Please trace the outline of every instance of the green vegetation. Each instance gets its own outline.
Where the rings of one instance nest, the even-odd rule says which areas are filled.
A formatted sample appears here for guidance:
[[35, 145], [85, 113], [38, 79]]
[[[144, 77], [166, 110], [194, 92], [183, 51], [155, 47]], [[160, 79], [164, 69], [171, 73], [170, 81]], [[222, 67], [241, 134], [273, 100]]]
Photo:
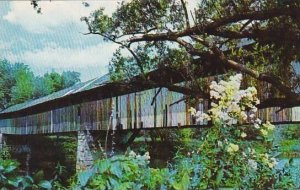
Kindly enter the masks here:
[[[241, 1], [233, 0], [199, 1], [192, 11], [187, 10], [187, 3], [183, 0], [132, 0], [121, 3], [117, 10], [110, 16], [106, 15], [101, 7], [88, 17], [81, 18], [86, 22], [90, 33], [100, 35], [104, 40], [119, 44], [119, 49], [115, 52], [109, 67], [111, 78], [116, 80], [129, 78], [138, 74], [144, 74], [155, 69], [172, 68], [183, 76], [183, 86], [175, 85], [170, 81], [166, 81], [163, 75], [152, 81], [139, 81], [138, 85], [161, 86], [183, 93], [192, 102], [199, 98], [210, 98], [211, 108], [207, 114], [201, 114], [196, 109], [190, 108], [191, 114], [196, 121], [210, 121], [213, 127], [202, 131], [184, 130], [172, 133], [164, 132], [149, 135], [151, 142], [140, 147], [141, 155], [129, 151], [125, 154], [99, 158], [90, 169], [76, 173], [67, 186], [62, 176], [64, 167], [58, 165], [54, 180], [45, 181], [43, 172], [37, 172], [33, 177], [23, 176], [18, 172], [18, 163], [11, 160], [5, 148], [1, 154], [4, 159], [0, 160], [0, 184], [5, 188], [37, 189], [42, 188], [65, 189], [174, 189], [178, 190], [195, 189], [217, 189], [221, 188], [238, 189], [294, 189], [296, 172], [287, 167], [277, 168], [278, 158], [282, 156], [292, 157], [291, 153], [298, 152], [299, 142], [293, 138], [299, 138], [299, 129], [291, 125], [283, 134], [287, 139], [280, 142], [278, 149], [272, 146], [274, 126], [268, 122], [264, 123], [255, 117], [257, 104], [260, 108], [271, 107], [288, 107], [299, 106], [299, 68], [300, 53], [299, 39], [300, 19], [300, 0], [249, 0]], [[0, 61], [0, 106], [3, 108], [51, 93], [76, 83], [79, 77], [78, 73], [70, 72], [60, 74], [53, 72], [40, 76], [34, 76], [28, 66], [20, 63], [12, 64], [5, 60]], [[160, 168], [150, 167], [150, 156], [147, 152], [158, 139], [164, 144], [174, 138], [176, 143], [171, 146], [176, 154], [167, 165]], [[229, 77], [233, 73], [245, 73], [244, 86], [258, 86], [259, 93], [252, 87], [240, 91], [241, 76]], [[214, 78], [221, 82], [214, 82], [209, 86], [206, 80], [198, 78], [204, 75], [224, 74]], [[62, 146], [67, 154], [74, 154], [74, 146], [67, 142]], [[40, 14], [41, 10], [36, 0], [31, 2]], [[240, 125], [246, 118], [252, 122], [246, 126]], [[288, 159], [286, 165], [292, 165], [294, 159]], [[260, 104], [256, 96], [265, 97]], [[229, 82], [221, 80], [223, 76], [229, 78]]]
[[[7, 188], [36, 189], [119, 189], [173, 189], [177, 190], [230, 188], [261, 189], [289, 189], [294, 187], [290, 168], [276, 168], [278, 152], [272, 148], [272, 142], [274, 126], [268, 122], [262, 123], [259, 119], [252, 116], [257, 110], [255, 106], [257, 101], [255, 88], [250, 87], [245, 90], [240, 90], [241, 74], [229, 78], [228, 82], [222, 80], [218, 83], [214, 82], [210, 85], [212, 98], [211, 109], [207, 114], [197, 112], [194, 108], [190, 109], [191, 115], [197, 120], [211, 120], [213, 126], [207, 129], [199, 131], [190, 129], [185, 129], [169, 134], [164, 131], [148, 134], [153, 141], [159, 139], [164, 142], [171, 137], [178, 142], [173, 145], [178, 152], [168, 165], [161, 168], [150, 167], [150, 155], [147, 151], [148, 146], [141, 147], [142, 155], [129, 151], [123, 155], [117, 155], [107, 158], [104, 152], [100, 159], [96, 160], [93, 167], [76, 173], [66, 185], [65, 167], [58, 165], [55, 170], [54, 175], [47, 181], [43, 171], [36, 171], [32, 177], [20, 174], [18, 168], [19, 164], [11, 159], [2, 160], [2, 178], [1, 185]], [[55, 146], [56, 152], [62, 146], [62, 154], [75, 154], [74, 138], [61, 137], [61, 146]], [[37, 136], [29, 140], [40, 143], [35, 145], [37, 150], [44, 150], [54, 142], [58, 143], [60, 138], [56, 137], [48, 138]], [[249, 125], [235, 125], [236, 122], [249, 118], [254, 121]], [[295, 141], [283, 141], [282, 147], [287, 147]], [[2, 157], [10, 158], [6, 149], [3, 148]], [[249, 116], [245, 114], [246, 109], [251, 112]]]
[[71, 86], [80, 81], [80, 74], [76, 72], [70, 71], [66, 71], [61, 74], [55, 72], [47, 73], [43, 76], [35, 76], [31, 70], [28, 66], [22, 63], [11, 63], [6, 60], [0, 59], [0, 110], [14, 104], [25, 102], [25, 101], [38, 98], [52, 93], [57, 91]]
[[289, 125], [287, 126], [286, 126], [283, 132], [283, 136], [288, 139], [299, 139], [300, 137], [300, 126], [298, 125]]
[[299, 68], [299, 49], [299, 32], [300, 24], [299, 20], [300, 4], [299, 0], [247, 0], [243, 1], [233, 0], [200, 0], [196, 1], [174, 0], [132, 0], [122, 2], [118, 8], [111, 15], [107, 15], [102, 7], [94, 11], [87, 17], [82, 18], [91, 34], [99, 35], [99, 38], [118, 44], [119, 48], [115, 53], [109, 67], [111, 76], [114, 80], [129, 78], [138, 74], [145, 74], [152, 70], [170, 68], [177, 71], [183, 76], [184, 88], [180, 88], [171, 84], [166, 85], [167, 81], [161, 75], [161, 80], [151, 80], [152, 86], [163, 86], [176, 91], [184, 93], [190, 97], [208, 97], [209, 88], [206, 81], [205, 85], [199, 78], [209, 75], [241, 73], [245, 75], [245, 84], [249, 86], [256, 86], [266, 99], [262, 99], [265, 103], [260, 105], [260, 108], [264, 107], [299, 106], [299, 83], [300, 79]]
[[[198, 144], [191, 144], [191, 138], [193, 134], [190, 130], [183, 130], [179, 135], [182, 139], [182, 145], [179, 151], [187, 154], [179, 153], [172, 163], [167, 167], [159, 169], [152, 168], [148, 165], [150, 157], [148, 151], [143, 155], [138, 155], [132, 151], [124, 156], [114, 156], [110, 158], [105, 157], [95, 162], [95, 165], [90, 169], [80, 172], [71, 187], [76, 188], [109, 189], [176, 189], [180, 190], [195, 189], [212, 189], [225, 188], [238, 189], [242, 188], [249, 189], [286, 189], [295, 188], [289, 168], [283, 169], [274, 168], [277, 164], [278, 154], [276, 150], [272, 150], [273, 131], [275, 127], [268, 122], [262, 123], [258, 118], [254, 118], [257, 110], [255, 106], [258, 102], [256, 97], [257, 93], [255, 88], [250, 87], [245, 90], [240, 90], [241, 75], [237, 75], [229, 78], [229, 81], [212, 82], [211, 87], [211, 96], [213, 100], [208, 114], [196, 112], [193, 108], [190, 109], [191, 113], [198, 120], [211, 120], [213, 126], [203, 132], [204, 140], [198, 140]], [[252, 124], [246, 126], [234, 124], [239, 121], [248, 119], [245, 110], [248, 110], [254, 116], [249, 116]]]
[[15, 189], [25, 190], [32, 189], [32, 190], [39, 189], [51, 189], [52, 187], [51, 181], [45, 180], [44, 179], [44, 175], [43, 171], [39, 171], [35, 173], [33, 177], [27, 175], [23, 175], [19, 167], [20, 165], [18, 161], [11, 159], [11, 155], [10, 154], [8, 146], [4, 146], [0, 151], [0, 189], [2, 190]]

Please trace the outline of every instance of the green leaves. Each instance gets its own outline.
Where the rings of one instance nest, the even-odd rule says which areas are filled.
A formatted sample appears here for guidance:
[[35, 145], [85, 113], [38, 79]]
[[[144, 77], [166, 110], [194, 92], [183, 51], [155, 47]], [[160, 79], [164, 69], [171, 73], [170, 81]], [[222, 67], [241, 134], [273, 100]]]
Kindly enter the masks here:
[[111, 170], [110, 170], [112, 174], [117, 176], [119, 178], [123, 177], [122, 176], [122, 170], [121, 163], [120, 162], [116, 162], [111, 166]]
[[184, 173], [180, 181], [179, 182], [175, 182], [173, 185], [173, 188], [177, 190], [188, 190], [189, 188], [190, 182], [189, 175], [188, 173]]
[[148, 166], [148, 161], [149, 154], [144, 155], [126, 156], [115, 156], [111, 158], [96, 161], [92, 169], [87, 170], [79, 173], [78, 176], [78, 183], [79, 187], [82, 187], [96, 189], [140, 189], [144, 188], [149, 189], [157, 189], [159, 184], [164, 184], [168, 177], [162, 177], [167, 174], [167, 170], [153, 169]]
[[6, 60], [0, 60], [0, 109], [9, 106], [13, 104], [21, 103], [25, 101], [47, 95], [53, 92], [55, 92], [64, 88], [69, 87], [80, 81], [80, 74], [76, 72], [66, 71], [61, 74], [55, 72], [47, 73], [43, 76], [35, 76], [29, 66], [22, 63], [11, 63]]
[[92, 170], [85, 170], [87, 171], [80, 172], [78, 175], [78, 180], [80, 184], [80, 186], [84, 187], [85, 186], [86, 186], [89, 180], [93, 174], [91, 171]]
[[13, 160], [8, 159], [6, 160], [1, 160], [0, 158], [0, 187], [2, 187], [2, 189], [7, 189], [5, 188], [12, 189], [29, 189], [27, 188], [34, 189], [52, 189], [52, 186], [51, 182], [44, 179], [44, 175], [43, 171], [40, 171], [35, 174], [33, 178], [29, 176], [25, 176], [19, 175], [18, 171], [19, 163]]
[[216, 181], [216, 185], [219, 186], [221, 182], [222, 178], [223, 180], [224, 173], [223, 169], [220, 169], [217, 173]]
[[99, 171], [99, 173], [104, 173], [105, 172], [109, 169], [110, 165], [110, 164], [109, 160], [100, 160], [96, 165], [96, 166]]
[[39, 182], [38, 186], [45, 189], [51, 189], [52, 187], [51, 183], [50, 182], [46, 180], [43, 180]]

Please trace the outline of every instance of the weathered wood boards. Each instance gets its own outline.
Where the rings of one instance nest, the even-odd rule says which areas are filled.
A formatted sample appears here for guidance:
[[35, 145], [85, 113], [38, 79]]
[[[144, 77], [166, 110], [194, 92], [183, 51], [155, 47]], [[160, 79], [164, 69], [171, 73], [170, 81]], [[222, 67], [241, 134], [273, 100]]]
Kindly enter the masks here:
[[[68, 106], [40, 113], [13, 118], [4, 119], [0, 120], [0, 133], [13, 134], [36, 134], [57, 133], [84, 130], [96, 130], [119, 129], [150, 128], [184, 126], [196, 124], [201, 125], [206, 123], [195, 123], [188, 112], [190, 106], [184, 101], [180, 101], [174, 105], [173, 103], [183, 98], [182, 94], [170, 91], [165, 88], [161, 89], [158, 88], [132, 93], [120, 96], [93, 101]], [[279, 122], [300, 121], [300, 107], [296, 107], [282, 110], [278, 112], [279, 108], [268, 108], [260, 110], [258, 114], [260, 118], [274, 122]], [[196, 109], [206, 112], [208, 108], [208, 101], [201, 101]], [[111, 119], [111, 114], [113, 114]]]

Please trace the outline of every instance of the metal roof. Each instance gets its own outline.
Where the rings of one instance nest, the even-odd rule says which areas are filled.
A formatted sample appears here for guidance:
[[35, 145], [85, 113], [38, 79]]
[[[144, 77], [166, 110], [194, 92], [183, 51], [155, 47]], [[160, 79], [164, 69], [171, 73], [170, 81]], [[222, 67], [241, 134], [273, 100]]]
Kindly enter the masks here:
[[[78, 95], [83, 95], [83, 93], [94, 93], [97, 89], [101, 91], [106, 90], [105, 87], [109, 87], [108, 88], [112, 87], [108, 84], [115, 84], [110, 79], [109, 73], [105, 75], [85, 82], [76, 84], [74, 86], [70, 87], [40, 98], [12, 106], [0, 111], [0, 118], [5, 117], [13, 113], [22, 112], [26, 114], [25, 111], [31, 109], [42, 108], [42, 105], [50, 106], [57, 101], [77, 96]], [[163, 83], [171, 83], [173, 84], [182, 82], [184, 80], [185, 71], [179, 71], [175, 69], [167, 67], [164, 67], [159, 69], [151, 71], [145, 75], [138, 75], [134, 77], [127, 81], [122, 81], [126, 83], [131, 83], [137, 86], [136, 82], [142, 81], [146, 78], [148, 80], [158, 84]], [[223, 73], [225, 68], [221, 67], [216, 67], [215, 65], [212, 67], [208, 66], [208, 70], [203, 70], [204, 66], [199, 64], [197, 65], [201, 65], [196, 73], [200, 73], [201, 77], [205, 77], [214, 75], [219, 72], [219, 68]], [[138, 88], [138, 92], [139, 91], [155, 87], [155, 85], [148, 84], [142, 87]], [[124, 93], [125, 88], [123, 88], [123, 93], [122, 91], [118, 92], [116, 89], [115, 95]], [[109, 93], [113, 93], [110, 90]], [[91, 94], [85, 94], [89, 96]], [[47, 109], [45, 106], [43, 109]], [[137, 89], [132, 90], [136, 91]]]
[[106, 74], [106, 75], [84, 82], [76, 84], [70, 87], [53, 93], [43, 97], [36, 99], [27, 101], [23, 103], [14, 105], [7, 108], [1, 111], [0, 110], [0, 114], [15, 112], [21, 110], [47, 102], [57, 99], [75, 94], [81, 92], [93, 89], [94, 88], [107, 84], [110, 80], [109, 74]]

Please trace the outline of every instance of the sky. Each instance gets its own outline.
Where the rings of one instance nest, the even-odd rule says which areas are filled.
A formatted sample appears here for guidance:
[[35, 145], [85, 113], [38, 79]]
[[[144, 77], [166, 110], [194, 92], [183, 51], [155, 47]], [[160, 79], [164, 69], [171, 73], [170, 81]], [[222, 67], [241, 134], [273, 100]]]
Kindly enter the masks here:
[[[105, 11], [109, 16], [116, 9], [121, 0], [102, 0], [88, 1], [90, 7], [85, 7], [81, 0], [73, 1], [40, 1], [39, 4], [42, 9], [42, 14], [38, 14], [33, 8], [29, 1], [0, 1], [0, 59], [6, 59], [13, 63], [20, 62], [29, 65], [33, 72], [37, 75], [42, 75], [47, 72], [55, 71], [60, 73], [67, 70], [76, 71], [81, 73], [81, 80], [85, 81], [108, 73], [108, 65], [114, 52], [118, 47], [118, 45], [103, 41], [101, 37], [96, 35], [82, 35], [87, 31], [87, 27], [85, 23], [80, 21], [81, 16], [87, 16], [95, 10], [101, 7], [105, 7]], [[195, 4], [193, 0], [189, 0], [191, 5]]]
[[80, 72], [82, 81], [85, 81], [102, 75], [108, 72], [107, 66], [114, 52], [118, 46], [112, 43], [103, 42], [100, 36], [92, 35], [83, 35], [87, 30], [86, 24], [80, 21], [81, 16], [88, 16], [94, 10], [100, 7], [105, 7], [105, 12], [109, 14], [116, 9], [119, 1], [115, 0], [89, 1], [90, 7], [85, 7], [81, 1], [41, 1], [40, 5], [42, 9], [42, 14], [38, 14], [33, 8], [29, 1], [0, 1], [0, 59], [6, 59], [13, 63], [18, 62], [28, 64], [36, 75], [42, 75], [53, 70], [57, 72], [61, 72], [66, 70], [70, 70]]

